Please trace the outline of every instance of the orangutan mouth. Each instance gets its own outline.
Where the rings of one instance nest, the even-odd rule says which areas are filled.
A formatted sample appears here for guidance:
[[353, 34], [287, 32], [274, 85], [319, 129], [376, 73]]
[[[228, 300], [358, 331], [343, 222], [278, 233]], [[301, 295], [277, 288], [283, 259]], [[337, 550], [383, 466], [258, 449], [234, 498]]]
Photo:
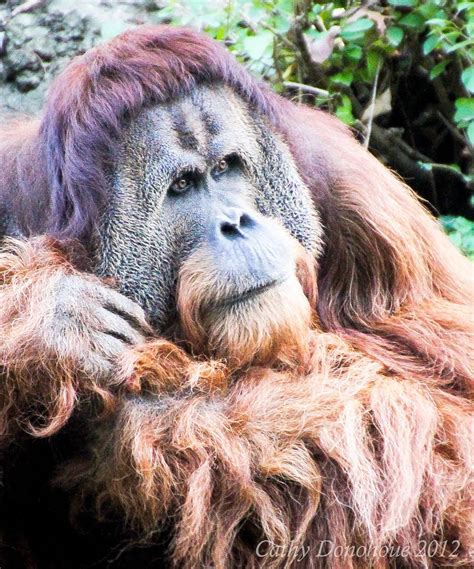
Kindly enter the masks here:
[[281, 284], [287, 280], [287, 276], [282, 278], [276, 279], [270, 281], [266, 283], [260, 284], [249, 289], [238, 295], [233, 296], [228, 298], [223, 301], [222, 305], [229, 306], [240, 304], [261, 295], [271, 289]]

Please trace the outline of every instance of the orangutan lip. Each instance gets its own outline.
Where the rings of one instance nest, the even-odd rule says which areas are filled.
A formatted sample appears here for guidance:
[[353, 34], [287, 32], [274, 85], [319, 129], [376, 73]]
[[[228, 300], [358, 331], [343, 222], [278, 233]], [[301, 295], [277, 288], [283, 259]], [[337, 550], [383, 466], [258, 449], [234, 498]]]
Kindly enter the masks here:
[[227, 305], [233, 305], [241, 303], [258, 296], [262, 294], [272, 288], [280, 284], [286, 280], [286, 278], [282, 278], [280, 279], [276, 279], [267, 283], [249, 289], [241, 294], [237, 296], [228, 298], [224, 300], [222, 304]]

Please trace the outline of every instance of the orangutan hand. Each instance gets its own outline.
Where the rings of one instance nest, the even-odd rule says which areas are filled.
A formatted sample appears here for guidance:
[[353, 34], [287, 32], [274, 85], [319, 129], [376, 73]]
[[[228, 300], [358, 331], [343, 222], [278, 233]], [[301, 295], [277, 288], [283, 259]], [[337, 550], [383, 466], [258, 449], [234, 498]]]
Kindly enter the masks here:
[[7, 248], [0, 253], [0, 361], [10, 373], [31, 376], [45, 373], [52, 366], [64, 375], [87, 376], [91, 379], [99, 380], [110, 376], [116, 360], [129, 346], [142, 342], [151, 331], [141, 307], [112, 288], [92, 274], [78, 271], [68, 258], [62, 246], [49, 238], [37, 238], [29, 241], [10, 241]]
[[110, 374], [118, 357], [130, 346], [143, 342], [146, 335], [151, 333], [151, 329], [146, 320], [145, 313], [139, 305], [113, 289], [92, 278], [84, 278], [80, 275], [63, 275], [54, 286], [50, 309], [43, 330], [37, 330], [37, 334], [42, 334], [47, 352], [54, 351], [57, 358], [76, 362], [78, 370], [95, 377], [102, 377]]

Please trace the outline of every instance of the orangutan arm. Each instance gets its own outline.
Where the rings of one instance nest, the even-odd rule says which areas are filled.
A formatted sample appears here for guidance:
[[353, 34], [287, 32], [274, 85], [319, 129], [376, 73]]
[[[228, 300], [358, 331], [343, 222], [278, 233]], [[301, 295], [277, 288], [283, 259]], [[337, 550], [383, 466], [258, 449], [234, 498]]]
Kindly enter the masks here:
[[142, 342], [149, 329], [143, 311], [139, 306], [100, 281], [97, 277], [77, 270], [59, 244], [46, 238], [37, 238], [29, 241], [7, 240], [0, 255], [0, 439], [19, 426], [44, 437], [60, 429], [70, 416], [80, 392], [96, 393], [106, 399], [108, 395], [104, 385], [109, 386], [114, 362], [129, 346]]

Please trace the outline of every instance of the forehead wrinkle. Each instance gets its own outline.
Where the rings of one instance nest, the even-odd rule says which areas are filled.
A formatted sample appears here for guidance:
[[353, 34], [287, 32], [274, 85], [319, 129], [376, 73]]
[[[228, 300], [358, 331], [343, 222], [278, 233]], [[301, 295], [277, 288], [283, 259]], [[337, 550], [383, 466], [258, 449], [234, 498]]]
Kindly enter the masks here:
[[174, 143], [175, 136], [172, 119], [168, 108], [162, 105], [156, 105], [156, 106], [143, 110], [141, 114], [131, 124], [129, 128], [135, 145], [137, 141], [144, 145], [151, 153], [156, 151], [165, 156], [168, 148]]
[[231, 154], [236, 154], [245, 160], [254, 160], [259, 156], [260, 152], [256, 137], [252, 131], [248, 129], [241, 123], [227, 124], [225, 131], [218, 136], [212, 137], [208, 144], [208, 152], [207, 157], [209, 162], [215, 162], [222, 158]]
[[217, 138], [209, 142], [207, 156], [208, 162], [212, 163], [216, 162], [225, 157], [234, 154], [245, 157], [247, 155], [252, 153], [253, 147], [252, 145], [248, 146], [245, 139], [241, 140], [231, 140], [226, 136]]
[[251, 118], [247, 105], [231, 88], [223, 86], [215, 88], [211, 88], [203, 85], [198, 91], [197, 103], [201, 108], [203, 114], [222, 127], [226, 125], [230, 119], [233, 122], [241, 122], [249, 126]]
[[207, 134], [203, 119], [201, 115], [201, 110], [196, 105], [192, 97], [188, 96], [179, 100], [169, 108], [174, 130], [177, 134], [177, 138], [182, 147], [192, 149], [202, 153], [205, 149]]
[[[244, 157], [256, 156], [260, 153], [257, 141], [257, 133], [253, 125], [251, 116], [245, 103], [229, 88], [221, 86], [216, 88], [211, 88], [207, 86], [200, 86], [193, 94], [193, 100], [200, 109], [203, 122], [207, 128], [208, 138], [207, 158], [209, 162], [215, 161], [229, 154], [236, 153]], [[214, 124], [212, 128], [208, 128], [210, 123]]]
[[206, 85], [201, 85], [192, 93], [192, 99], [196, 107], [199, 108], [201, 120], [209, 139], [221, 135], [229, 131], [229, 126], [237, 121], [239, 116], [243, 116], [238, 112], [243, 105], [242, 101], [236, 97], [232, 97], [232, 91], [221, 86], [215, 87], [210, 87]]
[[212, 105], [209, 106], [207, 99], [211, 98], [215, 104], [222, 98], [221, 93], [221, 88], [217, 88], [211, 92], [207, 87], [200, 87], [194, 91], [192, 96], [195, 104], [200, 110], [202, 121], [207, 133], [208, 138], [221, 134], [224, 128], [224, 124], [222, 120], [222, 113], [219, 107], [219, 112], [216, 113], [216, 108]]
[[169, 171], [170, 178], [175, 178], [182, 174], [190, 171], [195, 172], [202, 174], [206, 171], [206, 161], [201, 157], [195, 154], [188, 154], [186, 157], [182, 154], [176, 154], [172, 155], [173, 163]]
[[[237, 153], [245, 159], [252, 161], [260, 152], [257, 140], [257, 134], [252, 122], [251, 116], [245, 104], [230, 88], [201, 85], [190, 94], [170, 103], [157, 105], [143, 110], [129, 127], [138, 134], [148, 158], [147, 162], [155, 164], [163, 177], [168, 179], [172, 176], [178, 176], [182, 171], [189, 170], [203, 171], [214, 162], [231, 153]], [[213, 128], [208, 128], [210, 122], [214, 124]]]
[[[201, 171], [205, 170], [205, 151], [199, 124], [192, 120], [192, 109], [188, 103], [187, 108], [181, 105], [181, 100], [178, 104], [158, 109], [156, 113], [152, 112], [153, 134], [154, 143], [150, 149], [150, 154], [154, 160], [167, 164], [169, 170], [166, 174], [170, 177], [178, 176], [181, 171], [191, 169]], [[193, 129], [193, 134], [197, 139], [201, 139], [197, 148], [183, 145], [183, 140], [177, 127], [177, 122], [183, 121], [185, 130], [192, 125], [198, 128]]]
[[206, 166], [204, 158], [194, 151], [185, 149], [179, 144], [169, 108], [162, 106], [156, 106], [143, 111], [140, 116], [129, 124], [122, 142], [122, 152], [115, 171], [120, 172], [121, 180], [132, 179], [138, 184], [145, 184], [148, 188], [164, 189], [185, 170], [204, 171]]
[[212, 136], [219, 135], [222, 130], [222, 125], [218, 119], [210, 113], [206, 111], [202, 111], [203, 122], [207, 131], [208, 135]]

